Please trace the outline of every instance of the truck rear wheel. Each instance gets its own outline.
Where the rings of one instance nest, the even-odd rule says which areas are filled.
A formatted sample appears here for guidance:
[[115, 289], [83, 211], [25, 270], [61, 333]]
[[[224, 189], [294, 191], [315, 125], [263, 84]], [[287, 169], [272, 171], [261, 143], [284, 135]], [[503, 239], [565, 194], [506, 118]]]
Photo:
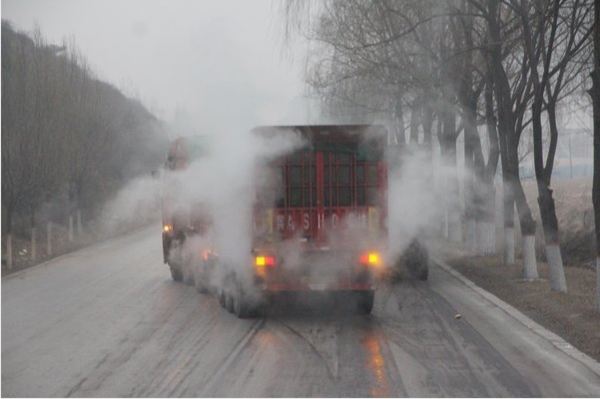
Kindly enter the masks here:
[[226, 308], [226, 299], [225, 292], [220, 288], [218, 288], [217, 295], [219, 303], [222, 308]]
[[357, 312], [361, 314], [370, 314], [373, 308], [374, 302], [375, 292], [371, 290], [367, 291], [355, 291], [356, 306]]
[[231, 292], [225, 292], [225, 307], [228, 312], [233, 313], [234, 313], [234, 297]]
[[209, 291], [202, 280], [203, 279], [199, 276], [197, 274], [194, 278], [194, 284], [196, 289], [198, 293], [205, 294], [209, 293]]
[[252, 318], [257, 316], [259, 312], [258, 308], [248, 296], [245, 292], [241, 282], [237, 279], [234, 279], [233, 284], [234, 288], [232, 294], [232, 301], [233, 313], [239, 318], [245, 319], [246, 318]]
[[194, 269], [194, 283], [197, 291], [202, 294], [206, 294], [210, 293], [210, 279], [214, 265], [211, 261], [201, 261]]
[[181, 282], [183, 280], [183, 276], [181, 271], [177, 269], [172, 266], [170, 266], [171, 275], [173, 280], [177, 282]]
[[428, 279], [429, 263], [429, 258], [427, 248], [417, 240], [415, 238], [406, 251], [405, 258], [405, 265], [410, 275], [414, 278], [424, 281]]
[[183, 266], [182, 276], [183, 282], [187, 285], [194, 285], [194, 276], [190, 266], [189, 264]]

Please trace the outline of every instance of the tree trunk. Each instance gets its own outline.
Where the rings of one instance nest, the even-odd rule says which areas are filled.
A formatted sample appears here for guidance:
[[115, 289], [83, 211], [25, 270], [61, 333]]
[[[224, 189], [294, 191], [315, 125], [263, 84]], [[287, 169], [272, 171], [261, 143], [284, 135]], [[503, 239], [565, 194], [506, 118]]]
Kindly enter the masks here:
[[594, 151], [594, 172], [592, 194], [594, 213], [596, 240], [596, 251], [597, 255], [596, 262], [597, 284], [596, 289], [596, 311], [600, 314], [600, 6], [596, 0], [594, 7], [595, 22], [594, 33], [594, 70], [591, 75], [593, 84], [590, 90], [593, 106]]
[[[511, 176], [511, 186], [514, 193], [515, 202], [517, 209], [522, 237], [524, 269], [524, 277], [527, 279], [534, 279], [538, 278], [537, 265], [535, 254], [535, 244], [536, 224], [532, 217], [531, 211], [527, 203], [525, 195], [519, 178], [517, 177]], [[518, 177], [518, 168], [517, 170], [517, 175]]]
[[[481, 202], [480, 213], [478, 216], [478, 254], [483, 255], [496, 253], [496, 194], [494, 185], [494, 181], [497, 169], [500, 152], [496, 118], [494, 113], [493, 94], [493, 75], [489, 62], [486, 74], [486, 84], [484, 94], [486, 114], [486, 125], [490, 146], [488, 160], [478, 184], [478, 196]], [[483, 158], [481, 162], [483, 165]]]
[[[527, 248], [528, 253], [531, 242], [535, 243], [535, 224], [532, 219], [530, 210], [527, 205], [519, 179], [518, 136], [515, 130], [515, 115], [512, 107], [513, 103], [510, 84], [502, 62], [502, 41], [498, 18], [500, 17], [499, 8], [500, 0], [488, 0], [488, 24], [490, 39], [489, 61], [493, 72], [494, 89], [498, 111], [499, 127], [498, 131], [502, 164], [504, 191], [505, 251], [504, 257], [506, 265], [514, 263], [514, 207], [513, 202], [517, 204], [518, 213], [524, 244]], [[525, 238], [533, 235], [533, 240]], [[531, 267], [528, 263], [525, 267]], [[527, 257], [528, 262], [532, 259]]]
[[73, 234], [73, 216], [71, 213], [68, 218], [68, 238], [69, 242], [73, 242], [74, 237]]
[[[557, 133], [556, 119], [553, 106], [548, 105], [548, 114], [552, 132], [551, 137], [551, 142], [546, 167], [543, 169], [543, 159], [541, 135], [541, 119], [534, 124], [534, 135], [536, 139], [534, 143], [535, 169], [538, 192], [538, 201], [544, 234], [546, 257], [548, 262], [550, 275], [550, 285], [552, 289], [557, 291], [566, 292], [567, 290], [562, 258], [559, 244], [558, 223], [556, 215], [555, 204], [552, 195], [553, 191], [550, 187], [550, 182], [558, 132]], [[533, 112], [534, 116], [541, 114], [541, 110]]]
[[411, 115], [411, 121], [409, 137], [409, 143], [414, 144], [418, 144], [419, 140], [419, 134], [420, 116], [421, 110], [420, 99], [415, 99], [412, 104]]
[[464, 179], [465, 216], [466, 226], [466, 237], [465, 248], [471, 253], [476, 253], [477, 249], [477, 223], [478, 217], [481, 213], [481, 202], [476, 187], [476, 182], [481, 175], [481, 169], [484, 165], [476, 165], [474, 159], [475, 146], [474, 141], [479, 139], [476, 124], [474, 111], [470, 108], [470, 104], [463, 110], [463, 118], [465, 138], [464, 143], [464, 154], [465, 158], [464, 165], [465, 168]]
[[404, 113], [403, 109], [402, 100], [400, 96], [395, 104], [396, 122], [397, 126], [396, 127], [396, 138], [395, 136], [396, 142], [393, 144], [397, 144], [404, 145], [406, 142], [405, 132], [404, 119]]
[[434, 119], [433, 116], [433, 112], [432, 108], [430, 104], [426, 103], [423, 107], [422, 124], [424, 136], [423, 137], [423, 143], [431, 146], [432, 142], [432, 128]]
[[504, 145], [506, 139], [500, 134], [501, 152], [501, 157], [503, 188], [503, 222], [504, 227], [503, 248], [503, 260], [505, 265], [513, 265], [515, 261], [514, 221], [514, 196], [512, 190], [508, 168], [506, 165], [508, 162], [507, 160], [508, 154]]
[[77, 209], [76, 214], [77, 233], [78, 237], [82, 235], [82, 226], [81, 213], [81, 209]]
[[514, 225], [514, 201], [510, 192], [509, 184], [508, 186], [505, 181], [503, 185], [504, 189], [503, 197], [504, 221], [504, 236], [503, 259], [505, 265], [513, 265], [515, 262], [515, 248]]
[[459, 189], [457, 172], [456, 123], [456, 116], [454, 111], [445, 110], [443, 119], [443, 133], [440, 138], [443, 164], [449, 171], [446, 178], [446, 186], [444, 190], [449, 199], [447, 205], [447, 218], [448, 238], [450, 242], [462, 243], [462, 232], [459, 197]]
[[479, 192], [478, 196], [481, 201], [480, 208], [480, 212], [477, 219], [477, 253], [481, 255], [495, 254], [496, 250], [496, 235], [495, 212], [496, 204], [495, 197], [496, 195], [494, 185], [487, 182], [480, 182], [477, 191]]

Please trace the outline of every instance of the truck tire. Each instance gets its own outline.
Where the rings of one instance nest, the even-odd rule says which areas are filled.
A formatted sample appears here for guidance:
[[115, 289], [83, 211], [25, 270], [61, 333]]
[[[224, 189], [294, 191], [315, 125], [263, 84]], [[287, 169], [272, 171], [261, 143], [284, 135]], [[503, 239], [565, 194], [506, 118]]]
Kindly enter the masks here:
[[212, 274], [213, 264], [211, 261], [201, 261], [199, 265], [194, 269], [194, 283], [197, 291], [202, 294], [207, 294], [211, 292], [210, 287], [210, 278]]
[[183, 267], [182, 276], [183, 282], [187, 285], [194, 285], [194, 276], [192, 270], [190, 270], [190, 266], [188, 265], [184, 265]]
[[181, 282], [183, 280], [183, 276], [181, 271], [172, 266], [170, 266], [171, 275], [173, 280], [177, 282]]
[[166, 233], [162, 233], [163, 239], [162, 238], [163, 247], [163, 263], [165, 263], [165, 264], [169, 262], [170, 253], [171, 239]]
[[228, 312], [233, 313], [234, 313], [234, 298], [231, 292], [226, 292], [224, 293], [225, 297], [225, 307]]
[[226, 307], [226, 298], [224, 290], [223, 290], [220, 288], [219, 287], [217, 294], [218, 300], [221, 307], [225, 309]]
[[428, 278], [429, 264], [429, 258], [427, 248], [416, 239], [414, 239], [407, 249], [404, 257], [406, 269], [412, 277], [425, 282]]
[[256, 317], [258, 314], [258, 307], [253, 304], [249, 299], [245, 293], [243, 287], [241, 283], [238, 279], [234, 279], [233, 286], [234, 284], [234, 289], [232, 295], [232, 301], [233, 313], [239, 318], [243, 319]]
[[202, 294], [206, 294], [210, 292], [209, 291], [202, 280], [202, 277], [198, 275], [195, 275], [194, 278], [194, 284], [196, 289], [198, 293]]
[[366, 291], [355, 291], [356, 305], [356, 309], [359, 314], [366, 314], [366, 315], [370, 314], [373, 308], [375, 292], [371, 290]]

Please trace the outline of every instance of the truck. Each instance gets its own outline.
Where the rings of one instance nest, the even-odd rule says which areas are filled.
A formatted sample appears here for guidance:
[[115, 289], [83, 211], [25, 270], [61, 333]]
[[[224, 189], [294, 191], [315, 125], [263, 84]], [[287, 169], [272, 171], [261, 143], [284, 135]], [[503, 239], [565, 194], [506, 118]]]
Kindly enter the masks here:
[[[388, 235], [388, 159], [387, 132], [382, 125], [306, 125], [302, 126], [259, 126], [249, 132], [265, 141], [286, 136], [300, 138], [303, 144], [289, 153], [257, 159], [253, 175], [254, 199], [252, 206], [251, 252], [245, 265], [227, 265], [221, 262], [212, 238], [203, 239], [205, 247], [195, 251], [196, 258], [190, 261], [176, 255], [191, 236], [210, 236], [211, 214], [203, 204], [197, 204], [187, 209], [176, 209], [168, 199], [163, 204], [163, 245], [164, 261], [170, 265], [173, 279], [195, 284], [199, 291], [214, 291], [222, 306], [239, 317], [250, 317], [257, 314], [281, 293], [298, 292], [325, 292], [347, 298], [359, 313], [369, 314], [373, 308], [376, 281], [382, 275], [387, 263]], [[196, 140], [181, 139], [174, 141], [165, 169], [175, 171], [186, 166], [194, 156], [202, 155]], [[208, 283], [207, 277], [215, 272], [219, 268], [220, 281], [214, 286]], [[422, 266], [419, 278], [423, 279]]]
[[[181, 200], [182, 184], [191, 184], [174, 175], [187, 169], [191, 162], [208, 154], [210, 150], [210, 139], [206, 136], [177, 137], [171, 144], [164, 167], [162, 187], [162, 236], [163, 258], [164, 263], [168, 264], [173, 280], [195, 284], [199, 292], [207, 292], [208, 288], [204, 282], [208, 281], [206, 276], [196, 274], [202, 272], [206, 273], [210, 271], [208, 267], [199, 268], [193, 266], [198, 264], [198, 256], [204, 264], [212, 265], [216, 259], [215, 243], [212, 231], [212, 216], [208, 204], [197, 201]], [[202, 237], [201, 245], [195, 245], [193, 253], [184, 251], [186, 242], [196, 237]]]

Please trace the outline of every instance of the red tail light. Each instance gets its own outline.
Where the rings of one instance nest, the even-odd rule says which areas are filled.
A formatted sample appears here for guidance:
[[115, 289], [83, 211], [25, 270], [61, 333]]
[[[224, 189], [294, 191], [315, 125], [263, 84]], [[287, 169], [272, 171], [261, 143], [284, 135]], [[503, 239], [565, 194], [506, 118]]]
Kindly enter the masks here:
[[374, 252], [369, 252], [371, 253], [366, 253], [361, 255], [359, 259], [360, 263], [366, 265], [371, 265], [376, 266], [380, 265], [381, 261], [380, 255], [378, 253]]
[[272, 267], [276, 265], [276, 261], [275, 257], [271, 256], [257, 256], [255, 259], [255, 265], [258, 266], [268, 266]]
[[255, 269], [258, 276], [265, 278], [267, 274], [267, 269], [273, 268], [276, 263], [275, 257], [271, 256], [255, 256]]

